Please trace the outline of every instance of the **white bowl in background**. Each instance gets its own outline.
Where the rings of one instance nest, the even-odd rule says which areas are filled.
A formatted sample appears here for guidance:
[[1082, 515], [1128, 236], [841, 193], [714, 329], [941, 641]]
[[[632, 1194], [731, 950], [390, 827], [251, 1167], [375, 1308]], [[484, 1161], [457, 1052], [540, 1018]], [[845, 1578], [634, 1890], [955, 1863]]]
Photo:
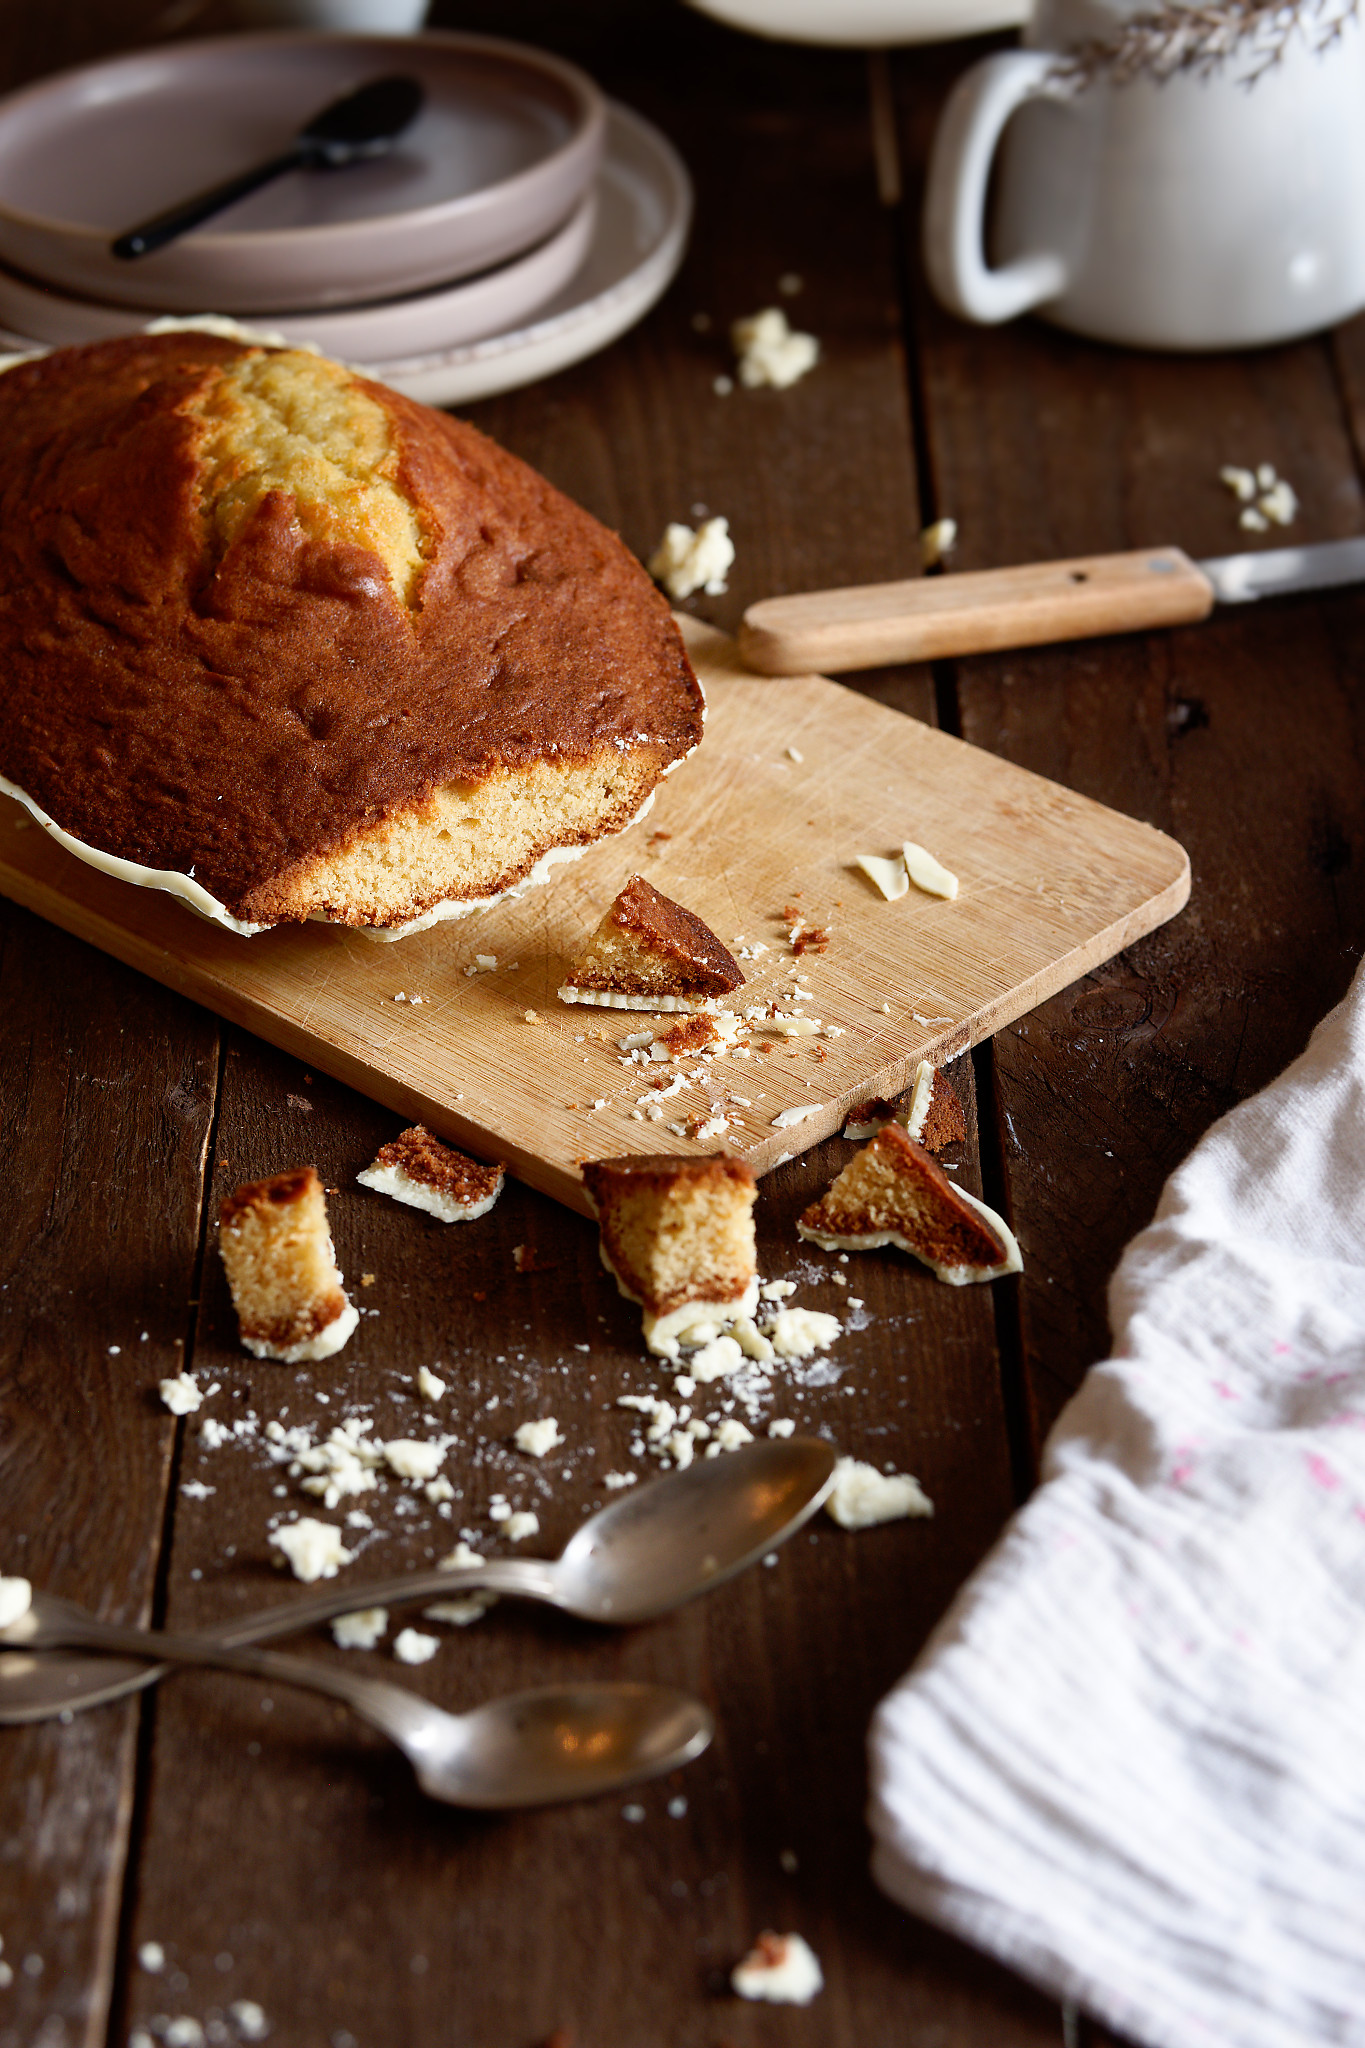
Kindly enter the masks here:
[[803, 43], [874, 48], [948, 40], [1020, 25], [1032, 14], [1032, 0], [690, 0], [694, 6], [727, 24], [771, 39]]

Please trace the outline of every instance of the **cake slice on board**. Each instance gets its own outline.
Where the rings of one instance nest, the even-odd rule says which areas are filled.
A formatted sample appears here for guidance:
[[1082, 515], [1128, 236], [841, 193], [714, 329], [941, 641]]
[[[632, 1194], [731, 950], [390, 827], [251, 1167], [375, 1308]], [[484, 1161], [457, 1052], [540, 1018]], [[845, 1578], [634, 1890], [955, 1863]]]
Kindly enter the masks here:
[[637, 873], [626, 882], [557, 991], [561, 1001], [622, 1009], [662, 1011], [715, 1011], [722, 997], [742, 987], [745, 978], [730, 952], [699, 917], [662, 894]]

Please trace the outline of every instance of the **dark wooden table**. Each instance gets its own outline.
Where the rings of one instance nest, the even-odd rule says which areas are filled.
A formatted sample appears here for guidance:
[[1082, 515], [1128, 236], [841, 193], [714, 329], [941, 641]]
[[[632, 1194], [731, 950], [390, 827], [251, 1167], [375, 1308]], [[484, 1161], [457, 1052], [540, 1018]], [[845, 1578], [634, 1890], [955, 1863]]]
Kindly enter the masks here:
[[[1041, 2048], [1084, 2031], [1026, 1984], [889, 1906], [866, 1876], [863, 1739], [868, 1717], [1031, 1484], [1041, 1437], [1106, 1340], [1105, 1279], [1169, 1173], [1212, 1119], [1274, 1075], [1345, 988], [1365, 934], [1364, 598], [1351, 591], [1226, 615], [1198, 629], [863, 676], [850, 685], [1164, 828], [1190, 849], [1194, 896], [1179, 919], [955, 1065], [973, 1125], [962, 1177], [1010, 1215], [1025, 1252], [1021, 1282], [954, 1291], [885, 1252], [857, 1263], [869, 1324], [841, 1340], [839, 1384], [801, 1393], [791, 1410], [853, 1451], [918, 1473], [938, 1513], [857, 1537], [827, 1526], [677, 1618], [617, 1638], [505, 1604], [403, 1680], [450, 1705], [575, 1672], [648, 1676], [694, 1688], [715, 1706], [720, 1734], [701, 1763], [640, 1793], [641, 1823], [616, 1799], [511, 1818], [474, 1818], [424, 1802], [402, 1760], [331, 1705], [228, 1676], [180, 1675], [151, 1696], [0, 1738], [1, 2048], [119, 2043], [154, 2014], [212, 2020], [238, 1998], [259, 2002], [286, 2048], [526, 2048], [565, 2028], [582, 2048]], [[1360, 530], [1365, 327], [1244, 357], [1168, 360], [1088, 345], [1031, 323], [973, 331], [928, 302], [917, 257], [917, 190], [937, 104], [979, 44], [875, 58], [757, 44], [660, 0], [526, 3], [437, 14], [438, 20], [546, 41], [581, 60], [676, 139], [699, 187], [692, 255], [659, 309], [610, 352], [546, 384], [475, 408], [473, 417], [645, 551], [698, 503], [729, 516], [738, 551], [729, 593], [696, 609], [725, 627], [758, 595], [909, 573], [928, 518], [958, 519], [961, 568], [1166, 541], [1217, 554], [1240, 541], [1219, 465], [1273, 461], [1301, 495], [1304, 540]], [[355, 1190], [353, 1175], [396, 1126], [388, 1113], [7, 905], [2, 905], [0, 1563], [116, 1618], [192, 1626], [284, 1594], [265, 1542], [280, 1474], [249, 1448], [210, 1453], [157, 1402], [156, 1380], [186, 1365], [221, 1382], [218, 1416], [366, 1399], [389, 1435], [415, 1416], [410, 1375], [439, 1361], [469, 1520], [500, 1482], [490, 1396], [553, 1407], [572, 1440], [601, 1447], [539, 1506], [547, 1543], [566, 1537], [625, 1448], [625, 1420], [606, 1403], [640, 1376], [638, 1323], [600, 1271], [591, 1227], [517, 1186], [483, 1224], [449, 1231]], [[340, 1358], [300, 1374], [240, 1352], [213, 1239], [218, 1197], [237, 1181], [310, 1159], [330, 1186], [340, 1258], [374, 1315]], [[788, 309], [822, 341], [819, 369], [791, 392], [715, 395], [729, 319], [775, 301], [784, 273], [803, 280]], [[8, 83], [122, 45], [152, 18], [108, 3], [38, 10], [2, 0]], [[828, 1988], [808, 2011], [746, 2007], [727, 1995], [727, 1970], [761, 1927], [800, 1929], [822, 1957]], [[795, 1269], [794, 1215], [849, 1154], [839, 1139], [770, 1176], [759, 1206], [763, 1271]], [[366, 1564], [400, 1570], [446, 1548], [450, 1524], [392, 1512]], [[511, 1247], [534, 1244], [545, 1270], [519, 1275]], [[837, 1287], [805, 1285], [803, 1302], [838, 1309]], [[155, 1977], [136, 1958], [153, 1939], [168, 1959]]]

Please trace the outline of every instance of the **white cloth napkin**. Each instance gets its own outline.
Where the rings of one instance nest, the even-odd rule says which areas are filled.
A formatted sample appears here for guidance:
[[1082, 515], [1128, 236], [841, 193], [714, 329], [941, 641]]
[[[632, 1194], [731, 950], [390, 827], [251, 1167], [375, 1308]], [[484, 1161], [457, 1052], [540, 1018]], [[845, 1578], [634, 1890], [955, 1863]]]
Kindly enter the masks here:
[[1110, 1288], [1114, 1357], [1092, 1370], [1051, 1434], [1041, 1487], [961, 1594], [905, 1681], [880, 1705], [871, 1733], [874, 1874], [891, 1895], [1151, 2048], [1307, 2048], [1307, 2043], [1365, 2043], [1365, 969], [1286, 1075], [1215, 1125], [1167, 1185], [1154, 1222], [1128, 1247]]

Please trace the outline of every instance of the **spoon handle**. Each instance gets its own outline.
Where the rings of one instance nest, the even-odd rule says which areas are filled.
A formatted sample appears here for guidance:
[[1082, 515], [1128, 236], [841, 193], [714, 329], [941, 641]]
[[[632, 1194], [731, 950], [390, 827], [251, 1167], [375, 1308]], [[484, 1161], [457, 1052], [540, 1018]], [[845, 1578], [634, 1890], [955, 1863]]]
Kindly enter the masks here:
[[[338, 1585], [304, 1598], [285, 1600], [267, 1609], [191, 1633], [192, 1639], [230, 1645], [264, 1641], [301, 1631], [346, 1614], [375, 1606], [409, 1604], [422, 1599], [448, 1597], [476, 1590], [489, 1590], [559, 1605], [553, 1566], [546, 1561], [527, 1559], [487, 1559], [478, 1566], [411, 1572], [360, 1585]], [[144, 1639], [145, 1654], [159, 1655], [160, 1636], [150, 1631]]]
[[[428, 1733], [432, 1717], [442, 1711], [398, 1686], [354, 1673], [327, 1662], [247, 1647], [233, 1647], [198, 1635], [156, 1634], [156, 1653], [162, 1664], [227, 1670], [335, 1697], [402, 1747]], [[93, 1621], [76, 1623], [60, 1631], [65, 1645], [115, 1653], [145, 1653], [148, 1633], [135, 1627]]]
[[111, 242], [111, 253], [121, 260], [132, 260], [158, 250], [247, 195], [307, 161], [311, 153], [306, 145], [296, 140], [284, 153], [233, 177], [124, 232]]

